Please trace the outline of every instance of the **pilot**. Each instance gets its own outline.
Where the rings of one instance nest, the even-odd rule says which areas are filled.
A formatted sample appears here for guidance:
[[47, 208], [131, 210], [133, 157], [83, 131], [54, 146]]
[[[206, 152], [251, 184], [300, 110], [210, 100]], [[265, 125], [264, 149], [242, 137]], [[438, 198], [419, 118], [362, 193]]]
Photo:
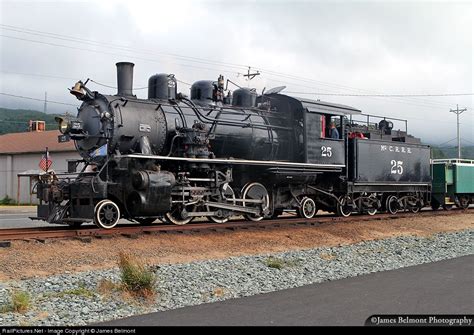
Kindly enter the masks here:
[[336, 126], [335, 122], [331, 122], [330, 125], [330, 138], [333, 139], [339, 139], [339, 133], [336, 127]]

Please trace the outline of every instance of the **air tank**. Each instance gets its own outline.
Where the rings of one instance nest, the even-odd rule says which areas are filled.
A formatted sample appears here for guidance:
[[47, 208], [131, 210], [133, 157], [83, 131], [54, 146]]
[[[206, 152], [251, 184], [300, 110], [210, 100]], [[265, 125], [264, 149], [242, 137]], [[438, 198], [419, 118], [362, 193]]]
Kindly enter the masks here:
[[194, 100], [198, 100], [210, 102], [213, 101], [214, 90], [215, 88], [215, 83], [214, 81], [206, 80], [202, 80], [194, 83], [191, 87], [191, 99]]
[[232, 103], [233, 106], [244, 107], [254, 107], [256, 106], [256, 102], [257, 94], [255, 90], [256, 89], [243, 88], [239, 88], [233, 92]]

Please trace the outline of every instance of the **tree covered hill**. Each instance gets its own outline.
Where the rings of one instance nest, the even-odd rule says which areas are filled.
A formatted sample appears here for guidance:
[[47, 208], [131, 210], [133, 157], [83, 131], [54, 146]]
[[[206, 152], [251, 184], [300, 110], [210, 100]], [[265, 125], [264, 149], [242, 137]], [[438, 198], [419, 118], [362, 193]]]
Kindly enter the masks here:
[[57, 124], [54, 119], [57, 114], [46, 114], [42, 112], [32, 110], [14, 109], [0, 108], [0, 134], [12, 133], [17, 132], [23, 132], [28, 131], [29, 124], [29, 120], [35, 120], [46, 121], [46, 130], [52, 130], [57, 129]]
[[[453, 158], [451, 159], [457, 158], [458, 153], [457, 151], [457, 147], [440, 147], [432, 146], [432, 158], [437, 159], [438, 159]], [[474, 160], [474, 146], [461, 146], [461, 155], [463, 159], [469, 159]]]

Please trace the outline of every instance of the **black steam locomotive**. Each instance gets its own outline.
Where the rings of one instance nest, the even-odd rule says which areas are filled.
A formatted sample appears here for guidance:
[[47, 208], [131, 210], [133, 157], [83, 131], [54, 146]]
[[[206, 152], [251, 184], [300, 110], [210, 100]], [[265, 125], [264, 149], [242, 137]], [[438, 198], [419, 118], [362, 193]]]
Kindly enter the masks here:
[[[191, 86], [190, 98], [177, 92], [177, 79], [171, 74], [157, 74], [149, 78], [148, 99], [137, 99], [132, 90], [134, 63], [117, 63], [118, 91], [116, 95], [106, 95], [90, 90], [80, 81], [69, 91], [83, 102], [76, 118], [59, 118], [60, 141], [74, 140], [82, 159], [74, 163], [69, 175], [48, 173], [41, 176], [37, 189], [39, 199], [38, 218], [52, 223], [76, 225], [90, 221], [103, 228], [110, 229], [122, 218], [148, 225], [158, 219], [178, 225], [185, 224], [197, 217], [206, 217], [217, 223], [226, 222], [232, 215], [242, 215], [253, 221], [280, 215], [286, 210], [296, 210], [301, 217], [312, 218], [320, 208], [346, 217], [355, 212], [373, 214], [380, 210], [395, 213], [400, 210], [418, 211], [430, 202], [431, 183], [430, 172], [430, 150], [407, 132], [393, 129], [393, 119], [381, 117], [374, 123], [374, 116], [363, 116], [360, 110], [347, 106], [320, 101], [302, 99], [279, 93], [282, 88], [273, 89], [258, 95], [254, 89], [240, 88], [226, 94], [225, 81], [221, 75], [217, 81], [198, 81]], [[331, 132], [330, 125], [338, 130]], [[75, 172], [82, 165], [81, 172]]]

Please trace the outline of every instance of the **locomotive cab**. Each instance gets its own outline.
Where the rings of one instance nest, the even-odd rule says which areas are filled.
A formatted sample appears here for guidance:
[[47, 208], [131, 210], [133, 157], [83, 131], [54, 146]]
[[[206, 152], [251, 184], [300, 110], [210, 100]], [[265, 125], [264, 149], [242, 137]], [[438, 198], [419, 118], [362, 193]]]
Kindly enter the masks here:
[[[346, 115], [362, 113], [360, 111], [352, 107], [320, 101], [306, 100], [301, 99], [300, 101], [303, 108], [304, 128], [304, 162], [308, 163], [345, 165], [345, 130], [344, 119]], [[336, 131], [332, 131], [331, 124], [333, 124]]]

